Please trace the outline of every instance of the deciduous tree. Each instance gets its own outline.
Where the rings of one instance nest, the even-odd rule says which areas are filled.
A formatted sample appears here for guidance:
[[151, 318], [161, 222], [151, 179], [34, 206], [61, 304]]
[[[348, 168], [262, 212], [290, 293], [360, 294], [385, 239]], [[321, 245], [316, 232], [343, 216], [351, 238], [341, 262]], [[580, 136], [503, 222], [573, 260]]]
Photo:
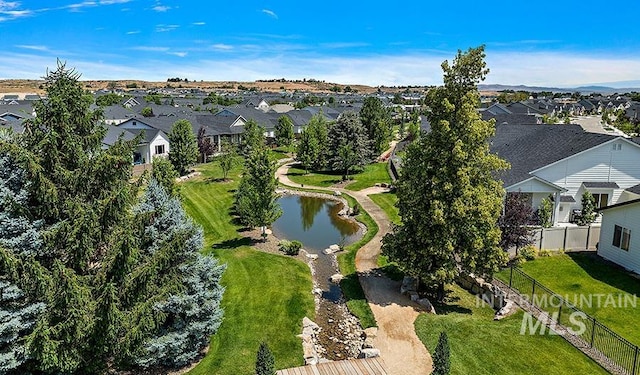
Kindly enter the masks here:
[[498, 221], [498, 225], [501, 231], [501, 237], [500, 246], [506, 251], [515, 246], [517, 254], [518, 249], [533, 242], [531, 229], [529, 227], [533, 218], [533, 210], [527, 196], [519, 192], [506, 193], [503, 213]]
[[484, 46], [463, 53], [459, 51], [451, 66], [446, 60], [442, 65], [444, 76], [444, 86], [432, 89], [427, 95], [428, 117], [432, 130], [408, 146], [397, 186], [398, 206], [402, 224], [384, 238], [382, 250], [408, 274], [418, 278], [431, 288], [437, 290], [438, 301], [444, 299], [444, 285], [451, 282], [462, 272], [482, 275], [491, 274], [506, 261], [506, 256], [499, 246], [501, 233], [496, 224], [501, 212], [503, 192], [502, 184], [494, 178], [494, 173], [507, 167], [507, 163], [489, 152], [489, 139], [495, 132], [494, 123], [482, 120], [476, 109], [479, 98], [477, 85], [488, 73], [484, 60]]
[[294, 134], [293, 123], [288, 116], [282, 115], [278, 120], [278, 122], [275, 128], [275, 139], [278, 146], [282, 146], [287, 147], [291, 145], [294, 138]]
[[216, 161], [217, 160], [222, 170], [223, 174], [223, 179], [227, 180], [228, 175], [232, 168], [234, 167], [237, 154], [231, 144], [226, 142], [222, 144], [222, 150], [221, 154], [216, 157]]
[[241, 135], [239, 149], [240, 154], [247, 158], [254, 151], [258, 149], [263, 148], [265, 144], [264, 130], [255, 120], [249, 119], [244, 125], [243, 131]]
[[156, 156], [153, 160], [151, 177], [167, 191], [173, 198], [179, 194], [179, 187], [175, 180], [180, 176], [173, 166], [173, 165], [167, 158]]
[[182, 119], [175, 122], [172, 127], [169, 137], [170, 144], [169, 159], [181, 176], [187, 174], [189, 167], [196, 163], [198, 155], [198, 146], [195, 135], [194, 135], [191, 123], [187, 120]]
[[199, 150], [201, 157], [203, 163], [207, 163], [207, 159], [209, 155], [211, 155], [215, 152], [215, 148], [212, 142], [210, 137], [206, 135], [206, 129], [203, 125], [199, 129], [197, 137], [198, 150]]
[[389, 146], [392, 136], [391, 116], [389, 112], [384, 106], [382, 102], [378, 97], [369, 97], [365, 98], [363, 105], [359, 113], [362, 124], [366, 129], [368, 138], [370, 142], [372, 155], [378, 155], [385, 151]]

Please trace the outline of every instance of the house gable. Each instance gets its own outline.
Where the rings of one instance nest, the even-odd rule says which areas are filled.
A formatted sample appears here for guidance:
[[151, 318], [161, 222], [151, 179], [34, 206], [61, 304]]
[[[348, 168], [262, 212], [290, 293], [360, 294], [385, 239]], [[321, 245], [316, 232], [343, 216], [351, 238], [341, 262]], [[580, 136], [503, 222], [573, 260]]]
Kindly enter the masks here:
[[[602, 256], [603, 258], [618, 264], [630, 270], [640, 274], [640, 200], [637, 200], [610, 207], [601, 211], [603, 215], [599, 242], [598, 245], [598, 255]], [[622, 230], [626, 230], [626, 234], [629, 236], [628, 249], [623, 249], [621, 238], [616, 238], [622, 234]], [[616, 236], [616, 228], [619, 232]]]
[[512, 185], [505, 188], [506, 192], [515, 192], [538, 193], [548, 193], [565, 192], [566, 189], [540, 178], [536, 176], [533, 176], [530, 178]]
[[120, 128], [122, 128], [130, 130], [136, 130], [145, 129], [143, 130], [151, 129], [155, 129], [155, 128], [141, 121], [140, 119], [134, 118], [135, 119], [130, 119], [123, 122], [118, 125], [116, 125]]

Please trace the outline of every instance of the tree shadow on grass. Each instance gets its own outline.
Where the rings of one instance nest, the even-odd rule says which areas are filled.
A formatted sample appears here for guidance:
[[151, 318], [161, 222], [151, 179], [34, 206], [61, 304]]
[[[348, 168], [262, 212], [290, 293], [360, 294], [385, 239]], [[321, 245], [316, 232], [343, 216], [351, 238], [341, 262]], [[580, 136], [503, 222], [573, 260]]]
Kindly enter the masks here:
[[254, 239], [249, 237], [242, 237], [240, 238], [236, 238], [227, 240], [217, 243], [212, 246], [213, 249], [235, 249], [239, 247], [246, 246], [252, 246], [258, 241]]
[[566, 253], [570, 258], [592, 278], [599, 281], [628, 293], [636, 295], [640, 295], [640, 284], [636, 278], [632, 276], [622, 267], [616, 264], [602, 258], [593, 251], [586, 251], [582, 252], [570, 252]]
[[457, 303], [461, 300], [459, 297], [452, 295], [453, 291], [451, 290], [445, 290], [445, 297], [443, 302], [438, 302], [433, 299], [433, 304], [436, 311], [438, 315], [444, 315], [452, 313], [465, 314], [472, 314], [473, 312], [471, 309], [461, 306]]

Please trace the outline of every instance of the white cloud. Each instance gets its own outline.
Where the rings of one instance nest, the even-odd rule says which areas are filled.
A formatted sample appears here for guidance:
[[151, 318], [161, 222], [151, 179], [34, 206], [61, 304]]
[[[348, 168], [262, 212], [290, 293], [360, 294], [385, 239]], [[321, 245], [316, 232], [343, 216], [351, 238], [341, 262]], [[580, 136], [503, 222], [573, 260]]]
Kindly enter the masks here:
[[171, 9], [173, 9], [169, 6], [157, 5], [152, 8], [152, 9], [157, 12], [165, 12]]
[[234, 47], [230, 45], [221, 43], [216, 44], [212, 45], [212, 49], [213, 48], [217, 50], [223, 50], [228, 51], [233, 49]]
[[202, 26], [207, 24], [204, 22], [193, 22], [192, 25], [198, 26]]
[[126, 32], [127, 35], [131, 35], [138, 34], [141, 32], [138, 30], [134, 30], [136, 31], [130, 31]]
[[261, 12], [266, 14], [276, 19], [278, 19], [278, 18], [277, 14], [273, 11], [268, 9], [262, 9]]
[[334, 49], [353, 48], [370, 46], [370, 44], [369, 43], [359, 42], [335, 42], [331, 43], [321, 43], [320, 46], [325, 48]]
[[9, 2], [0, 0], [0, 22], [2, 22], [33, 15], [34, 11], [26, 9], [21, 9], [21, 3], [16, 1]]
[[186, 52], [168, 52], [168, 54], [180, 57], [186, 57], [188, 53]]
[[47, 46], [41, 45], [16, 45], [16, 47], [24, 49], [26, 49], [38, 51], [49, 51], [49, 49]]
[[131, 47], [130, 49], [139, 51], [150, 52], [166, 52], [170, 50], [170, 48], [169, 47], [157, 46], [134, 46], [136, 47]]
[[158, 24], [160, 25], [156, 25], [155, 31], [158, 32], [168, 32], [173, 31], [179, 27], [179, 25], [173, 25], [175, 24], [170, 25]]

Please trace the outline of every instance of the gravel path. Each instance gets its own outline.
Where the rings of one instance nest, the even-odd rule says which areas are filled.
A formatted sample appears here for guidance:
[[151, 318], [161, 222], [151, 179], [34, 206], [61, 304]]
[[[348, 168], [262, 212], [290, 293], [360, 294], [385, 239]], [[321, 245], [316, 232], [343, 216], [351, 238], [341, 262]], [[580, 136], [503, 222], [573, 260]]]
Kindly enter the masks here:
[[[320, 189], [330, 191], [339, 191], [353, 196], [365, 211], [366, 210], [379, 227], [379, 231], [374, 238], [362, 247], [356, 255], [356, 266], [363, 289], [378, 325], [378, 333], [374, 343], [381, 353], [382, 358], [387, 366], [388, 373], [392, 375], [414, 375], [431, 374], [432, 360], [430, 355], [415, 333], [414, 322], [421, 311], [420, 307], [399, 293], [400, 283], [391, 280], [377, 271], [377, 259], [381, 249], [381, 240], [391, 227], [390, 221], [384, 211], [371, 200], [368, 195], [389, 191], [388, 189], [376, 187], [368, 188], [361, 191], [351, 191], [340, 188], [325, 188], [306, 185], [305, 188]], [[276, 170], [276, 176], [282, 184], [292, 187], [300, 187], [300, 184], [295, 183], [288, 178], [288, 170], [291, 164], [283, 164]]]

